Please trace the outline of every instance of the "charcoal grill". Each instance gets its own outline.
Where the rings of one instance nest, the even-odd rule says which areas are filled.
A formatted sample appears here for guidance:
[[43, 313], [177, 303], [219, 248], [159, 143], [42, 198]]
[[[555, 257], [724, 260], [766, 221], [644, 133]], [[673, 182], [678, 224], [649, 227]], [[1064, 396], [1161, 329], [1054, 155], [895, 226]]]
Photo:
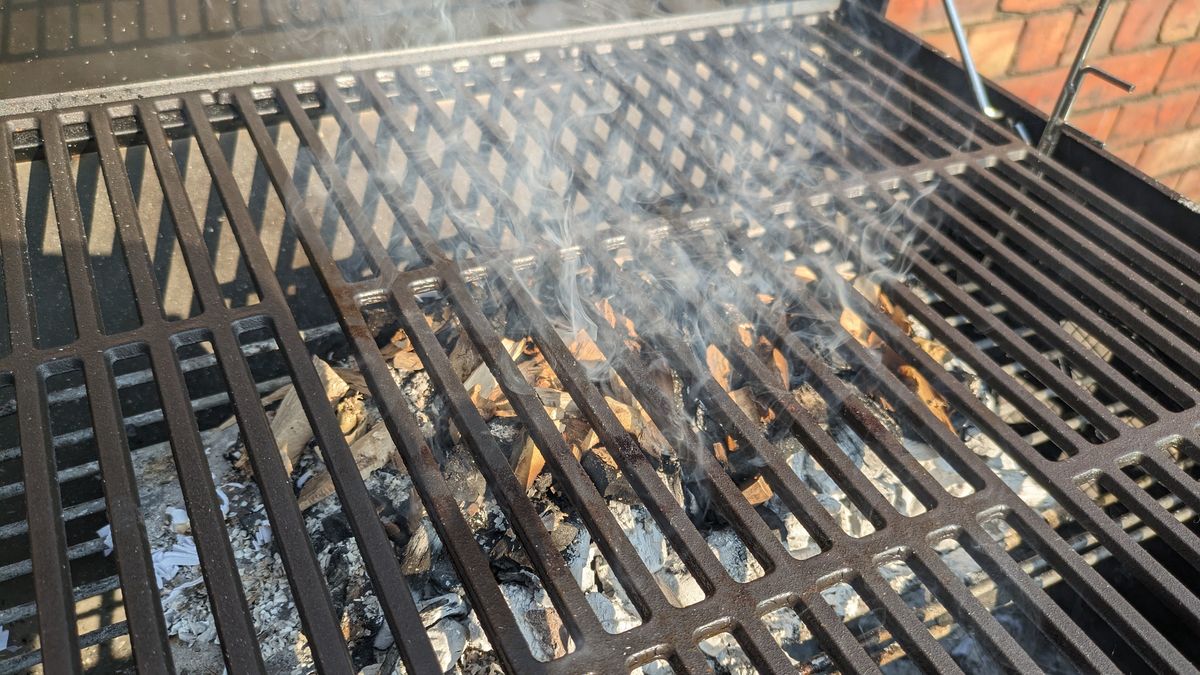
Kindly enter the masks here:
[[[127, 636], [139, 671], [170, 672], [173, 663], [132, 461], [145, 446], [169, 442], [228, 671], [266, 673], [250, 599], [244, 594], [201, 433], [234, 411], [317, 671], [355, 672], [346, 637], [259, 397], [282, 381], [295, 382], [381, 608], [408, 673], [440, 669], [408, 583], [309, 356], [349, 348], [499, 663], [510, 672], [626, 672], [655, 662], [684, 673], [711, 669], [700, 642], [725, 634], [760, 672], [818, 669], [870, 672], [904, 660], [920, 669], [955, 672], [969, 667], [937, 626], [959, 625], [982, 655], [1005, 670], [1194, 670], [1200, 621], [1196, 404], [1200, 370], [1200, 255], [1194, 245], [1195, 212], [1072, 135], [1048, 158], [972, 108], [956, 70], [860, 5], [818, 0], [358, 57], [351, 72], [324, 61], [197, 84], [154, 83], [156, 96], [45, 110], [11, 101], [0, 140], [4, 325], [0, 474], [0, 626], [25, 626], [31, 643], [0, 655], [0, 671], [80, 672], [82, 654]], [[380, 351], [384, 326], [404, 328], [433, 385], [570, 637], [566, 655], [544, 661], [530, 646], [420, 421]], [[445, 310], [489, 369], [545, 458], [550, 476], [639, 614], [638, 626], [612, 633], [601, 623], [454, 369], [444, 340], [427, 321], [437, 306]], [[667, 596], [501, 343], [515, 330], [530, 336], [704, 596], [692, 604]], [[735, 580], [707, 542], [694, 503], [680, 502], [562, 338], [562, 299], [544, 290], [569, 278], [601, 349], [703, 489], [705, 518], [736, 535], [762, 571], [755, 579]], [[819, 550], [799, 557], [743, 493], [742, 476], [712, 453], [652, 376], [666, 368], [709, 425], [730, 436]], [[780, 451], [787, 436], [814, 459], [870, 527], [850, 533]], [[900, 513], [829, 433], [831, 424], [851, 430], [921, 506]], [[705, 369], [699, 334], [723, 353], [776, 419], [768, 434]], [[796, 398], [736, 330], [754, 324], [822, 405]], [[887, 261], [878, 288], [912, 325], [900, 325], [837, 270]], [[763, 617], [791, 611], [813, 636], [804, 648], [779, 643]], [[903, 564], [943, 610], [914, 606], [881, 569]], [[822, 594], [837, 585], [856, 595], [875, 620], [839, 615]], [[601, 298], [643, 329], [638, 350], [596, 307]], [[118, 597], [121, 617], [84, 615], [90, 599]], [[927, 469], [932, 457], [960, 480], [953, 494]], [[935, 390], [952, 417], [947, 427], [913, 378]], [[968, 581], [947, 563], [950, 548], [974, 561]], [[1042, 121], [998, 93], [1009, 112], [1037, 131]], [[987, 462], [980, 438], [1005, 457], [1006, 474]], [[871, 346], [851, 335], [846, 312], [875, 337]], [[106, 556], [95, 530], [108, 523], [114, 555]], [[1034, 486], [1054, 508], [1032, 507], [1025, 486]], [[690, 288], [676, 274], [705, 270]]]

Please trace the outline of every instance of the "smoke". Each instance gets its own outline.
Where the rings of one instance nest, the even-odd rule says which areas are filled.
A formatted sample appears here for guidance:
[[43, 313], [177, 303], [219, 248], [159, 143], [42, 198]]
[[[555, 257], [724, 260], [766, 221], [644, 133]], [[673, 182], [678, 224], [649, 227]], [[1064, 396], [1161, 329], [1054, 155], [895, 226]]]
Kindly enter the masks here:
[[[635, 373], [666, 361], [682, 386], [667, 426], [689, 430], [691, 441], [675, 451], [686, 460], [689, 453], [706, 452], [739, 434], [712, 415], [713, 350], [729, 359], [729, 321], [736, 317], [751, 340], [777, 341], [781, 332], [797, 337], [841, 372], [848, 367], [837, 353], [854, 335], [836, 322], [853, 304], [851, 294], [863, 294], [872, 305], [881, 284], [906, 277], [899, 253], [868, 233], [883, 230], [909, 245], [903, 219], [935, 186], [878, 199], [867, 190], [845, 209], [842, 195], [819, 195], [822, 184], [846, 185], [896, 163], [911, 162], [919, 149], [883, 126], [902, 112], [887, 104], [893, 83], [868, 94], [830, 54], [832, 41], [817, 27], [771, 23], [714, 31], [508, 56], [501, 65], [432, 66], [419, 81], [437, 108], [417, 111], [402, 134], [437, 136], [437, 153], [402, 148], [404, 170], [419, 169], [432, 196], [428, 226], [457, 233], [443, 246], [465, 265], [499, 265], [518, 256], [536, 256], [541, 268], [518, 277], [554, 320], [568, 345], [583, 331], [598, 342], [606, 360], [589, 366], [589, 376], [601, 387], [610, 387], [618, 364]], [[486, 25], [523, 30], [566, 20], [560, 15], [535, 11], [507, 13], [498, 4], [472, 14], [438, 12], [444, 34], [458, 40]], [[732, 470], [741, 479], [762, 468], [763, 458], [744, 452]], [[824, 310], [815, 316], [807, 306], [779, 307], [788, 292], [814, 298]], [[604, 324], [602, 304], [633, 324], [633, 337]], [[735, 373], [715, 384], [728, 391], [749, 383]], [[708, 494], [696, 490], [695, 510], [709, 511]], [[606, 17], [622, 13], [621, 5], [592, 5]], [[821, 414], [834, 418], [842, 402], [830, 400]], [[615, 257], [607, 248], [614, 240], [621, 246]], [[791, 322], [782, 326], [762, 323], [782, 319]]]
[[[862, 464], [865, 444], [839, 418], [845, 400], [812, 385], [807, 353], [817, 354], [855, 397], [867, 398], [844, 347], [872, 339], [860, 309], [882, 304], [881, 287], [908, 280], [903, 252], [916, 245], [908, 221], [937, 184], [881, 183], [883, 173], [973, 142], [969, 135], [945, 141], [911, 109], [901, 79], [859, 77], [864, 68], [820, 24], [791, 19], [423, 65], [382, 80], [386, 102], [366, 97], [364, 118], [393, 107], [377, 144], [388, 174], [375, 179], [408, 195], [441, 249], [463, 268], [485, 266], [505, 274], [517, 259], [533, 260], [514, 275], [550, 318], [563, 342], [571, 345], [584, 333], [596, 342], [604, 359], [586, 364], [587, 374], [604, 393], [656, 386], [664, 404], [646, 407], [686, 473], [692, 518], [729, 522], [711, 491], [711, 453], [738, 489], [762, 475], [777, 494], [761, 509], [816, 527], [838, 527], [856, 537], [870, 531], [878, 520], [875, 507], [801, 448], [778, 460], [788, 429], [778, 421], [779, 391], [790, 400], [802, 384], [819, 393], [802, 404], [832, 446]], [[593, 3], [572, 14], [551, 3], [527, 7], [489, 1], [465, 7], [443, 2], [419, 17], [423, 41], [462, 41], [478, 36], [656, 15], [662, 7]], [[497, 322], [520, 327], [520, 314], [501, 283], [482, 283]], [[770, 387], [747, 359], [779, 376]], [[790, 339], [804, 346], [805, 355], [783, 345]], [[805, 514], [815, 504], [828, 515]]]

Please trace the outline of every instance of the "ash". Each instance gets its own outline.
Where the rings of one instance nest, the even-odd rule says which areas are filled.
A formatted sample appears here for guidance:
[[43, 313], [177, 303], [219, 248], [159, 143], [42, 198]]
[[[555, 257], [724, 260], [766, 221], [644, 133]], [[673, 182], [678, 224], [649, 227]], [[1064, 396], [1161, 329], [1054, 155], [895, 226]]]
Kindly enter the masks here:
[[[395, 378], [440, 459], [447, 480], [481, 547], [490, 555], [494, 575], [535, 658], [551, 661], [574, 647], [514, 533], [466, 449], [448, 427], [445, 403], [419, 368], [396, 368]], [[400, 461], [379, 461], [364, 469], [364, 478], [400, 560], [435, 651], [446, 673], [499, 673], [499, 665], [453, 567]], [[236, 423], [203, 434], [234, 557], [269, 672], [309, 673], [315, 669], [258, 489], [246, 469]], [[219, 642], [168, 445], [138, 453], [136, 466], [176, 666], [189, 673], [222, 672]], [[335, 497], [326, 496], [304, 505], [305, 485], [325, 475], [319, 451], [310, 441], [293, 467], [294, 485], [304, 507], [305, 526], [326, 578], [356, 668], [364, 675], [403, 671], [398, 648], [383, 616], [350, 528]], [[617, 578], [547, 471], [521, 476], [551, 538], [603, 626], [613, 633], [636, 628], [642, 621]], [[702, 600], [704, 593], [622, 477], [604, 474], [610, 511], [670, 601], [684, 607]], [[704, 506], [685, 482], [677, 456], [645, 427], [638, 427], [639, 442], [658, 445], [660, 476], [670, 491], [689, 508], [712, 551], [735, 580], [746, 583], [763, 575], [761, 566], [731, 527], [704, 518]], [[912, 516], [924, 509], [907, 489], [855, 435], [836, 422], [815, 390], [801, 383], [793, 393], [900, 513]], [[772, 440], [846, 532], [858, 537], [871, 532], [871, 524], [796, 440], [776, 434]], [[1054, 502], [1003, 451], [979, 431], [967, 425], [958, 429], [970, 446], [1030, 505], [1042, 511]], [[780, 610], [764, 617], [765, 624], [791, 658], [816, 673], [834, 667], [804, 623], [792, 612]], [[820, 552], [808, 533], [775, 495], [768, 495], [757, 507], [794, 557], [804, 559]], [[935, 452], [906, 434], [880, 405], [867, 403], [950, 494], [965, 494], [970, 488]], [[699, 644], [718, 673], [755, 672], [735, 638], [722, 633]], [[487, 421], [494, 440], [514, 458], [528, 442], [519, 419], [504, 412], [505, 401], [498, 397], [485, 407], [494, 413]], [[852, 588], [841, 583], [822, 592], [837, 615], [867, 631], [880, 624]], [[910, 604], [925, 608], [927, 623], [938, 626], [940, 605], [907, 567], [881, 570]], [[987, 673], [987, 654], [955, 624], [938, 636], [959, 656]], [[351, 390], [350, 400], [364, 429], [378, 424], [379, 415], [368, 395]], [[964, 363], [952, 359], [945, 366], [973, 384], [980, 399], [999, 411], [999, 405]], [[965, 581], [975, 572], [968, 556], [950, 550], [944, 560]], [[477, 358], [467, 354], [464, 372], [479, 373]], [[648, 674], [670, 672], [669, 667], [649, 664], [639, 670]], [[888, 672], [908, 672], [908, 661], [890, 662]], [[358, 438], [381, 436], [368, 430]], [[284, 396], [272, 396], [271, 407]]]

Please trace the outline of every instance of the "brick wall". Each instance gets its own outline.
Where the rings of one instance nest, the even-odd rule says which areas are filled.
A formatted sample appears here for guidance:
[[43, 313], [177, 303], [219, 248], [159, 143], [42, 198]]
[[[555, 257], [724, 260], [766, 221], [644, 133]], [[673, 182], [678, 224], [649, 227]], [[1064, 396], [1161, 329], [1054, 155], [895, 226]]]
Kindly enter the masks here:
[[[1105, 142], [1110, 151], [1192, 199], [1200, 199], [1200, 0], [1113, 0], [1088, 61], [1137, 85], [1131, 95], [1094, 78], [1086, 79], [1068, 123]], [[1048, 114], [1053, 106], [1090, 18], [1096, 0], [957, 0], [956, 5], [967, 29], [972, 55], [981, 73]], [[941, 0], [889, 0], [887, 17], [949, 55], [958, 56]]]

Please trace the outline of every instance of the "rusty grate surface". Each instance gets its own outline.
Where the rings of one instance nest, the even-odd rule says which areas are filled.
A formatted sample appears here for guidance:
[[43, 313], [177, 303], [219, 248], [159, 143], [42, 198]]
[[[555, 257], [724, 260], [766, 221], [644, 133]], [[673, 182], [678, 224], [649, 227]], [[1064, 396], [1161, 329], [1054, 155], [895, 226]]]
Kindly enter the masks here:
[[[509, 672], [625, 672], [655, 662], [681, 673], [710, 669], [701, 643], [724, 635], [758, 671], [831, 670], [871, 672], [900, 662], [949, 673], [970, 668], [941, 628], [954, 623], [990, 661], [1015, 671], [1191, 670], [1197, 658], [1196, 511], [1200, 506], [1194, 408], [1200, 369], [1200, 254], [1013, 138], [827, 15], [378, 71], [10, 120], [1, 140], [0, 203], [4, 227], [3, 456], [0, 624], [36, 626], [35, 647], [0, 656], [0, 670], [80, 671], [80, 653], [128, 633], [139, 669], [173, 667], [130, 455], [156, 438], [168, 438], [228, 670], [267, 671], [204, 449], [211, 408], [233, 406], [316, 669], [353, 673], [350, 650], [260, 399], [259, 354], [274, 353], [299, 392], [386, 621], [409, 673], [439, 669], [405, 576], [309, 358], [312, 343], [328, 339], [348, 346], [498, 660]], [[443, 405], [570, 638], [566, 654], [547, 660], [527, 641], [433, 443], [382, 354], [383, 326], [404, 327]], [[542, 455], [567, 513], [588, 535], [637, 613], [637, 626], [613, 633], [592, 607], [454, 368], [434, 314], [479, 354]], [[686, 603], [664, 589], [508, 353], [501, 337], [529, 336], [690, 578], [700, 599]], [[650, 453], [617, 418], [594, 373], [569, 350], [561, 327], [589, 326], [610, 377], [616, 373], [673, 450]], [[736, 575], [705, 538], [715, 525], [741, 541], [749, 555]], [[804, 624], [811, 644], [787, 644], [770, 627], [780, 611]], [[826, 597], [832, 589], [855, 596], [875, 624], [836, 613]], [[89, 599], [119, 593], [122, 618], [83, 616]], [[681, 499], [661, 478], [665, 461], [682, 464], [692, 495]], [[867, 450], [902, 490], [885, 495], [860, 458]], [[730, 394], [736, 384], [772, 413], [766, 428]], [[227, 393], [198, 399], [195, 375], [215, 371]], [[748, 478], [769, 487], [770, 505], [746, 500]], [[711, 376], [713, 351], [732, 365], [728, 383]], [[106, 557], [94, 532], [108, 522], [116, 555]], [[798, 453], [818, 468], [819, 482], [793, 469]], [[99, 211], [114, 224], [108, 242], [99, 242]], [[331, 310], [308, 321], [301, 310], [325, 302]], [[885, 271], [862, 282], [846, 270]], [[936, 600], [914, 605], [913, 588]], [[710, 448], [721, 437], [732, 460]]]

